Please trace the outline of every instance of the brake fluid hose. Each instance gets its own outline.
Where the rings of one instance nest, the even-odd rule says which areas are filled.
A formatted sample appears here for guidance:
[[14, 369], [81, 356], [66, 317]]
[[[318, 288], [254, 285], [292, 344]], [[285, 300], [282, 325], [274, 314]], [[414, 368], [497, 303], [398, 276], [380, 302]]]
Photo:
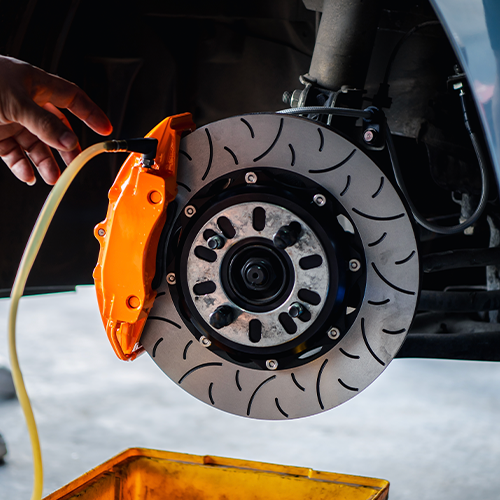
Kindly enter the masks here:
[[123, 141], [112, 140], [96, 144], [88, 148], [78, 155], [63, 172], [47, 198], [38, 217], [23, 254], [13, 286], [11, 296], [8, 331], [10, 361], [15, 388], [26, 421], [31, 443], [34, 466], [34, 480], [31, 500], [41, 500], [43, 488], [43, 465], [38, 432], [31, 404], [26, 389], [19, 363], [16, 345], [16, 320], [19, 302], [23, 294], [28, 277], [52, 219], [65, 193], [79, 171], [94, 157], [104, 152], [136, 152], [143, 153], [144, 164], [156, 156], [157, 140], [148, 138]]

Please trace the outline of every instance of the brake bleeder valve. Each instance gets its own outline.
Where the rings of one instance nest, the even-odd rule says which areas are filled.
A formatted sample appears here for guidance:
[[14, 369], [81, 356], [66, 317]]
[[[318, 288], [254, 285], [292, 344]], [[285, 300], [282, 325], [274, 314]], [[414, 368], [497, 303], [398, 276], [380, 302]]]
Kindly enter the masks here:
[[132, 360], [143, 351], [139, 342], [142, 331], [156, 296], [152, 283], [156, 270], [156, 255], [161, 232], [165, 223], [167, 206], [177, 196], [177, 169], [179, 145], [182, 133], [187, 130], [194, 130], [195, 126], [189, 113], [168, 117], [152, 130], [145, 138], [122, 141], [110, 141], [110, 148], [131, 152], [118, 174], [109, 192], [109, 203], [106, 219], [95, 227], [94, 233], [100, 244], [99, 258], [93, 273], [100, 312], [110, 342], [119, 359]]

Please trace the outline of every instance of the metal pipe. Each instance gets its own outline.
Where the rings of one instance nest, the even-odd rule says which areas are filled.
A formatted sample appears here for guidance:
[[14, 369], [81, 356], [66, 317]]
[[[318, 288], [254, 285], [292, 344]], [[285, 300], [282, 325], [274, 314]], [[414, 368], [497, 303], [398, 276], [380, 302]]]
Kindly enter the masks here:
[[457, 250], [439, 253], [431, 254], [422, 257], [422, 268], [423, 272], [428, 273], [461, 268], [474, 267], [484, 267], [492, 265], [500, 265], [500, 246], [494, 248]]
[[354, 89], [363, 89], [367, 73], [381, 10], [381, 2], [377, 0], [364, 1], [360, 0], [324, 0], [322, 15], [308, 77], [320, 87], [332, 90], [338, 90], [345, 85]]

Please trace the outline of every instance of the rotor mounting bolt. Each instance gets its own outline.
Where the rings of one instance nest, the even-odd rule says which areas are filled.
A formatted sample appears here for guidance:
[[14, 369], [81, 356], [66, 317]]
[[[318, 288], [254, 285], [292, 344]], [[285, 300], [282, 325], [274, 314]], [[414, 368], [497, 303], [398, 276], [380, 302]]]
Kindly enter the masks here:
[[104, 237], [106, 233], [106, 231], [102, 228], [101, 227], [98, 231], [98, 235], [102, 237]]
[[278, 367], [278, 361], [274, 359], [268, 359], [270, 360], [266, 360], [266, 368], [269, 370], [276, 370]]
[[349, 262], [349, 270], [353, 272], [357, 272], [361, 267], [359, 260], [355, 259], [351, 259]]
[[212, 342], [205, 336], [201, 336], [199, 339], [199, 341], [202, 346], [207, 348], [211, 346]]
[[196, 208], [194, 207], [195, 206], [189, 205], [185, 207], [184, 212], [187, 217], [191, 217], [195, 215], [196, 212]]
[[224, 247], [225, 243], [225, 239], [221, 236], [216, 234], [208, 239], [207, 242], [208, 247], [213, 250], [220, 249]]
[[275, 247], [282, 250], [288, 247], [292, 246], [298, 241], [300, 234], [302, 230], [300, 223], [294, 221], [287, 225], [283, 226], [277, 231], [273, 237], [273, 240]]
[[175, 285], [176, 283], [176, 278], [175, 273], [171, 272], [172, 273], [168, 273], [166, 277], [167, 283], [171, 285]]
[[255, 184], [257, 181], [257, 175], [253, 172], [247, 172], [245, 175], [245, 182], [248, 184]]
[[224, 305], [218, 307], [210, 316], [209, 321], [211, 326], [216, 329], [220, 329], [231, 324], [234, 321], [235, 317], [233, 309], [230, 306]]
[[333, 327], [329, 329], [327, 333], [328, 337], [333, 340], [337, 340], [340, 336], [340, 330], [337, 328]]
[[295, 302], [290, 305], [288, 309], [288, 314], [293, 318], [297, 318], [301, 316], [304, 312], [305, 311], [305, 307], [300, 303], [299, 302]]
[[313, 200], [315, 204], [321, 207], [325, 205], [326, 203], [326, 198], [324, 195], [320, 194], [316, 194], [315, 196], [314, 194]]

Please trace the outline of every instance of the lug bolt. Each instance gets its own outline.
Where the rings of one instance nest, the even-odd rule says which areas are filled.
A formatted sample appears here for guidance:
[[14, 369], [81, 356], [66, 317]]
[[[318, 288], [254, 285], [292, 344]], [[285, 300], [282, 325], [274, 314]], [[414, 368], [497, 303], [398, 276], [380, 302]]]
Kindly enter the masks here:
[[211, 346], [211, 341], [205, 336], [201, 336], [199, 340], [199, 341], [202, 346], [207, 348]]
[[235, 319], [233, 310], [230, 306], [224, 305], [217, 308], [210, 316], [209, 321], [211, 326], [216, 329], [220, 329], [231, 324]]
[[214, 250], [223, 248], [225, 244], [225, 240], [222, 236], [218, 235], [214, 235], [207, 240], [207, 244], [210, 249]]
[[293, 318], [297, 318], [303, 314], [305, 310], [304, 306], [300, 303], [298, 302], [294, 302], [296, 303], [291, 304], [288, 309], [288, 314]]
[[105, 236], [106, 232], [104, 229], [100, 228], [98, 231], [98, 235], [102, 237]]
[[277, 231], [273, 237], [273, 240], [275, 247], [282, 250], [288, 247], [292, 246], [298, 241], [300, 234], [302, 230], [301, 226], [298, 222], [294, 221], [287, 225], [283, 226]]
[[247, 184], [253, 184], [257, 182], [257, 175], [253, 172], [247, 172], [245, 176], [245, 180]]
[[326, 199], [324, 195], [320, 194], [316, 194], [315, 196], [314, 194], [313, 200], [315, 204], [321, 207], [325, 205], [326, 203]]
[[335, 340], [339, 338], [340, 336], [340, 330], [337, 328], [333, 327], [328, 330], [327, 334], [330, 339]]
[[361, 266], [359, 260], [355, 259], [351, 259], [349, 262], [349, 270], [353, 272], [360, 270]]
[[176, 278], [175, 273], [171, 272], [173, 273], [168, 273], [166, 277], [167, 283], [171, 285], [175, 285], [176, 283]]
[[189, 205], [185, 207], [184, 212], [187, 217], [191, 217], [196, 214], [196, 209], [194, 206], [190, 205]]
[[278, 361], [274, 359], [268, 359], [270, 360], [266, 360], [266, 368], [270, 370], [276, 370], [278, 367]]

